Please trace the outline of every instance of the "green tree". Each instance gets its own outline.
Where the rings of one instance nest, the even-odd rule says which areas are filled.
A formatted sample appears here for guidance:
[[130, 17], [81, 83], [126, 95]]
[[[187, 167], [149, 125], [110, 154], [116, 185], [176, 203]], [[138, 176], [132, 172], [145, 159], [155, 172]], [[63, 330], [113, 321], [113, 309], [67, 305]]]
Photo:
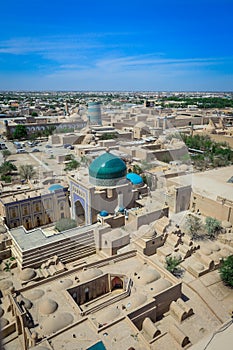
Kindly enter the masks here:
[[139, 175], [142, 174], [143, 171], [141, 167], [137, 164], [133, 165], [133, 172]]
[[4, 265], [5, 265], [3, 269], [3, 270], [7, 272], [11, 272], [11, 270], [14, 265], [14, 261], [16, 260], [15, 257], [11, 256], [9, 259], [9, 260], [4, 261]]
[[1, 175], [1, 181], [4, 181], [6, 183], [11, 183], [12, 177], [9, 175]]
[[16, 171], [17, 169], [17, 167], [12, 163], [8, 161], [6, 161], [2, 163], [0, 167], [0, 174], [2, 175], [6, 175], [11, 174], [12, 171]]
[[74, 159], [74, 155], [72, 154], [67, 154], [65, 157], [65, 161], [70, 161]]
[[203, 227], [201, 219], [193, 215], [188, 215], [185, 222], [188, 232], [191, 236], [192, 239], [197, 239], [201, 230]]
[[86, 156], [82, 156], [81, 159], [81, 164], [85, 165], [83, 166], [88, 166], [89, 165], [91, 161], [90, 158], [89, 158]]
[[24, 165], [21, 165], [19, 168], [19, 172], [21, 179], [28, 181], [35, 176], [36, 173], [32, 165], [27, 165], [28, 164]]
[[99, 138], [101, 140], [107, 140], [114, 139], [118, 137], [118, 135], [115, 131], [115, 133], [106, 133], [102, 134]]
[[233, 287], [233, 255], [231, 255], [224, 259], [221, 265], [219, 270], [220, 274], [220, 276], [223, 282], [228, 286]]
[[220, 232], [221, 228], [221, 223], [217, 219], [210, 217], [206, 217], [205, 222], [205, 228], [207, 232], [210, 239], [214, 239], [215, 238], [217, 233]]
[[62, 219], [61, 219], [56, 223], [55, 228], [56, 229], [60, 232], [71, 229], [77, 227], [77, 224], [75, 220], [68, 218], [64, 218]]
[[25, 125], [23, 125], [19, 124], [18, 126], [17, 124], [13, 133], [13, 138], [16, 139], [23, 139], [27, 138], [27, 130]]
[[69, 171], [77, 169], [80, 165], [80, 164], [77, 160], [73, 159], [69, 161], [66, 165], [65, 169], [63, 170], [68, 171]]
[[166, 257], [165, 263], [166, 262], [165, 268], [170, 272], [173, 274], [177, 274], [175, 273], [179, 272], [178, 266], [181, 262], [181, 257], [180, 259], [175, 257], [169, 256], [171, 257]]
[[10, 151], [6, 149], [7, 150], [3, 150], [1, 151], [3, 156], [4, 161], [6, 161], [7, 157], [11, 155], [11, 152]]

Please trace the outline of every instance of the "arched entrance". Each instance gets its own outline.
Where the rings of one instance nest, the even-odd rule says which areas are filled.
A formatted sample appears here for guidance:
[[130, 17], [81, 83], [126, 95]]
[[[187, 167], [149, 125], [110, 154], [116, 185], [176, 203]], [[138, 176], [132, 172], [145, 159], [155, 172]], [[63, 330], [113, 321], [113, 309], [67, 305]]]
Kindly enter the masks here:
[[41, 226], [41, 220], [40, 216], [37, 216], [36, 219], [36, 226]]
[[76, 201], [75, 204], [75, 217], [76, 221], [79, 226], [85, 225], [85, 211], [80, 201]]
[[85, 288], [85, 302], [88, 302], [90, 299], [89, 292], [89, 288]]
[[122, 289], [123, 287], [123, 281], [117, 276], [113, 278], [111, 282], [111, 289], [112, 291], [118, 289]]
[[30, 222], [30, 220], [29, 219], [25, 219], [25, 221], [24, 225], [28, 231], [31, 227]]

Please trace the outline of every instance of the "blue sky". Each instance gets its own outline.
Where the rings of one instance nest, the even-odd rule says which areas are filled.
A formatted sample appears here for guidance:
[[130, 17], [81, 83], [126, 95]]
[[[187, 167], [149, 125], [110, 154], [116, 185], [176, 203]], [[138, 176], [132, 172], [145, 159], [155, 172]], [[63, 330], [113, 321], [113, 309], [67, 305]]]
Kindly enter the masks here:
[[50, 0], [13, 0], [1, 2], [0, 49], [0, 90], [158, 90], [167, 91], [171, 90], [192, 91], [198, 90], [225, 91], [233, 91], [233, 27], [232, 22], [233, 0], [140, 0], [108, 0], [60, 0], [56, 1]]

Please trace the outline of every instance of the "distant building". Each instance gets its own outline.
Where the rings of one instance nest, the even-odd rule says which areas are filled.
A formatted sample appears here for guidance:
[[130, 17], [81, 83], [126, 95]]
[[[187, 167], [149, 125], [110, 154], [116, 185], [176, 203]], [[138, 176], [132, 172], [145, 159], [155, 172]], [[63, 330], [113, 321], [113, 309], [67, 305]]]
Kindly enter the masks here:
[[88, 105], [88, 119], [90, 124], [93, 125], [102, 125], [101, 112], [101, 102], [89, 102]]

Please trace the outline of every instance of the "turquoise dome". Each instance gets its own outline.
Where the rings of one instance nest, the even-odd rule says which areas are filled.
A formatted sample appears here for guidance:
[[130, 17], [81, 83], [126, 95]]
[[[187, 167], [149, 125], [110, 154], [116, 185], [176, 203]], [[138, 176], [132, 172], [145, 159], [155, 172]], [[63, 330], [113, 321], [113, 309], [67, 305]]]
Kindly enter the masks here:
[[109, 215], [109, 213], [105, 210], [103, 210], [100, 212], [100, 216], [105, 217]]
[[126, 176], [127, 179], [134, 185], [138, 185], [143, 183], [143, 180], [141, 176], [135, 173], [131, 172], [132, 173], [128, 173]]
[[63, 189], [65, 188], [61, 185], [59, 184], [54, 184], [52, 185], [47, 189], [52, 192], [53, 191]]
[[108, 152], [106, 152], [94, 160], [91, 164], [89, 168], [89, 174], [91, 178], [99, 179], [104, 180], [113, 179], [117, 179], [125, 177], [126, 173], [126, 166], [123, 160], [120, 158]]

